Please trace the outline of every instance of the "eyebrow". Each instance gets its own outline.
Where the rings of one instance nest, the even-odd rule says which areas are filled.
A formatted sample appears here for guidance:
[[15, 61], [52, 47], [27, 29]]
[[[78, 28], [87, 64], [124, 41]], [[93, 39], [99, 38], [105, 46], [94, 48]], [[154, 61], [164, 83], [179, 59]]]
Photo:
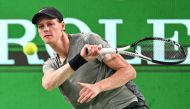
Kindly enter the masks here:
[[[58, 20], [60, 19], [55, 18], [51, 19], [47, 19], [48, 21], [46, 22], [54, 22], [51, 20], [55, 20], [56, 19], [58, 21], [56, 22], [62, 23]], [[40, 25], [40, 23], [38, 23], [39, 21], [37, 23], [36, 25]]]

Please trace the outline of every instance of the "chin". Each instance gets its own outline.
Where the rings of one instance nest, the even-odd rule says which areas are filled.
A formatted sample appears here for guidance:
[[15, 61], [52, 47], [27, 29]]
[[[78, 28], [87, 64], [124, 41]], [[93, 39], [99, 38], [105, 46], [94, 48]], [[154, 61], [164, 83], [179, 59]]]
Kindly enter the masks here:
[[51, 44], [51, 42], [44, 42], [47, 44]]
[[51, 42], [52, 41], [44, 40], [45, 45], [46, 44], [50, 44]]

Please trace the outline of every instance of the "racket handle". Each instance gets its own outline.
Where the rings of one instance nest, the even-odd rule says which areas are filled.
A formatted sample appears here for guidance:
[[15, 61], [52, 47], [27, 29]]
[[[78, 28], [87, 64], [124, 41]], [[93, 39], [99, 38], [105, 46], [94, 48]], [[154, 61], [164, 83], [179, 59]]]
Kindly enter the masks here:
[[[118, 52], [116, 48], [103, 48], [100, 50], [100, 54], [114, 54]], [[89, 52], [87, 48], [86, 49], [86, 54], [90, 53]]]
[[115, 48], [103, 48], [100, 50], [100, 54], [113, 54], [117, 53], [117, 49]]

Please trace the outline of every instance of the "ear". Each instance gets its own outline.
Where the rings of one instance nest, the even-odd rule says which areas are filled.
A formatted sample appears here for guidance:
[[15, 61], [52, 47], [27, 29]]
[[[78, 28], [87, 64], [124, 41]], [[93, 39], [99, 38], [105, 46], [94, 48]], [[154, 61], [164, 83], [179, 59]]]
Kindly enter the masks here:
[[65, 31], [65, 24], [63, 20], [62, 23], [62, 31]]

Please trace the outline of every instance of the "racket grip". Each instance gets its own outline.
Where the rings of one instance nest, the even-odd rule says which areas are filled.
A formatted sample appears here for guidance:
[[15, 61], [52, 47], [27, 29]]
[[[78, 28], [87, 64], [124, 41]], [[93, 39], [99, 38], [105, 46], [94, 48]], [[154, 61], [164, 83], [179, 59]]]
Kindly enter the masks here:
[[117, 49], [115, 48], [103, 48], [100, 50], [100, 54], [113, 54], [117, 53]]
[[[103, 48], [100, 50], [100, 54], [114, 54], [118, 52], [116, 48]], [[90, 53], [89, 52], [87, 48], [86, 49], [86, 54]]]

